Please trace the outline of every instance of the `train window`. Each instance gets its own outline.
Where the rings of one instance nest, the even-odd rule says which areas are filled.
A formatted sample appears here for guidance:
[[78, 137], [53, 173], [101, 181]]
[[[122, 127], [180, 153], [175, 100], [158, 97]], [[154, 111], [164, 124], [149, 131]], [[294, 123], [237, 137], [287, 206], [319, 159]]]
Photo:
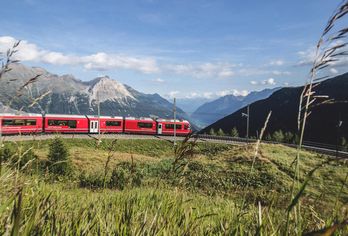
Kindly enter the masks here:
[[36, 120], [26, 120], [26, 124], [27, 126], [31, 126], [36, 125]]
[[[165, 128], [168, 129], [174, 129], [174, 124], [165, 124]], [[176, 129], [181, 129], [182, 127], [182, 125], [178, 124], [176, 124]]]
[[19, 119], [15, 119], [12, 125], [17, 126], [24, 126], [25, 124], [25, 120]]
[[13, 120], [5, 119], [7, 120], [2, 120], [2, 125], [5, 126], [9, 126], [13, 125]]
[[2, 121], [2, 125], [5, 126], [25, 126], [36, 125], [36, 120], [32, 120], [16, 119], [6, 119]]
[[72, 128], [76, 128], [77, 126], [77, 121], [75, 120], [70, 120], [67, 122], [69, 127]]
[[106, 126], [121, 126], [121, 121], [106, 121]]
[[77, 121], [75, 120], [48, 120], [48, 125], [51, 126], [69, 126], [71, 128], [76, 128], [77, 126], [76, 127]]
[[138, 122], [138, 127], [141, 128], [152, 128], [153, 127], [153, 123], [143, 122]]
[[189, 126], [190, 125], [185, 124], [184, 127], [185, 130], [188, 130]]

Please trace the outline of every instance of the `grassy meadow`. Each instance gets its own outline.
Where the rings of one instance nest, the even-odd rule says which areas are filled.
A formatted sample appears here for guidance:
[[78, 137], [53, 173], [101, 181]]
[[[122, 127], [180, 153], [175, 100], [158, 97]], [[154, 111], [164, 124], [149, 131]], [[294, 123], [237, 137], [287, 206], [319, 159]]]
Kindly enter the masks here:
[[[6, 142], [3, 148], [9, 150], [11, 158], [2, 161], [0, 180], [0, 234], [25, 235], [208, 235], [286, 235], [287, 210], [291, 202], [291, 191], [294, 175], [294, 159], [296, 155], [296, 149], [278, 145], [262, 144], [254, 160], [254, 146], [238, 146], [223, 144], [197, 143], [187, 147], [188, 143], [179, 143], [179, 151], [175, 153], [171, 142], [160, 140], [103, 140], [99, 145], [93, 139], [64, 139], [63, 143], [68, 148], [71, 171], [65, 175], [53, 175], [46, 166], [51, 140], [38, 141]], [[307, 185], [300, 198], [301, 206], [300, 219], [290, 214], [288, 231], [290, 235], [300, 235], [323, 229], [331, 230], [334, 226], [337, 235], [348, 235], [348, 229], [344, 221], [347, 217], [348, 190], [347, 183], [348, 164], [344, 161], [328, 161], [328, 157], [308, 152], [302, 151], [300, 165], [300, 183], [306, 182], [308, 173], [315, 167], [319, 167], [310, 178]], [[14, 157], [23, 157], [30, 152], [28, 160], [22, 164]]]

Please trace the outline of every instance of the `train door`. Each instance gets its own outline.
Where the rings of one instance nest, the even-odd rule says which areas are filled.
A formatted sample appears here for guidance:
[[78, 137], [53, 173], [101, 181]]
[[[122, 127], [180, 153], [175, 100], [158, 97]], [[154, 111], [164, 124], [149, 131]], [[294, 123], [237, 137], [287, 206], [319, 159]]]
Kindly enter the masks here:
[[99, 125], [97, 120], [91, 120], [90, 123], [90, 133], [98, 133], [98, 125]]
[[158, 123], [157, 126], [157, 128], [158, 134], [162, 134], [162, 123]]

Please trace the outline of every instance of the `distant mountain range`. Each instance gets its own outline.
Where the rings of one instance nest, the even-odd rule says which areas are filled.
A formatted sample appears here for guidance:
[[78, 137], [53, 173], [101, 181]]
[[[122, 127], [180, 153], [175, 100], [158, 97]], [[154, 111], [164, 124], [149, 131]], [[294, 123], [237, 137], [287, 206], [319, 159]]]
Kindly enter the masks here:
[[269, 97], [271, 94], [280, 89], [281, 88], [275, 88], [271, 89], [265, 89], [261, 91], [256, 91], [252, 92], [246, 96], [240, 96], [228, 95], [224, 96], [212, 101], [205, 103], [196, 109], [194, 113], [191, 115], [191, 119], [195, 121], [195, 123], [201, 127], [204, 127], [215, 122], [220, 119], [236, 111], [246, 105], [265, 98]]
[[[60, 76], [50, 73], [44, 69], [27, 67], [21, 64], [13, 64], [10, 71], [0, 80], [0, 99], [2, 112], [8, 110], [12, 113], [12, 109], [38, 113], [77, 114], [97, 114], [97, 104], [99, 98], [101, 115], [142, 116], [148, 117], [152, 115], [164, 118], [173, 118], [173, 104], [168, 101], [157, 94], [145, 94], [135, 90], [129, 86], [120, 83], [106, 76], [97, 78], [87, 82], [78, 80], [71, 75], [66, 75]], [[179, 107], [177, 111], [177, 118], [189, 118]], [[24, 86], [30, 78], [34, 78], [36, 75], [40, 75], [37, 80]], [[43, 97], [36, 104], [34, 100], [40, 97]]]
[[[336, 101], [333, 103], [316, 106], [314, 107], [306, 125], [305, 140], [309, 141], [336, 144], [337, 137], [343, 137], [348, 138], [348, 73], [347, 73], [323, 82], [315, 88], [316, 95], [327, 95]], [[299, 100], [303, 87], [296, 87], [294, 88], [283, 88], [273, 93], [269, 98], [257, 101], [250, 105], [250, 136], [256, 136], [263, 126], [268, 113], [272, 110], [272, 115], [269, 121], [266, 133], [272, 133], [277, 130], [281, 130], [284, 132], [289, 131], [293, 133], [297, 133], [297, 119], [299, 104]], [[233, 127], [236, 127], [242, 137], [246, 135], [246, 119], [242, 116], [242, 112], [246, 113], [246, 108], [244, 107], [237, 111], [221, 119], [205, 128], [202, 132], [207, 132], [211, 129], [217, 130], [221, 128], [225, 132], [229, 133]], [[339, 130], [337, 126], [339, 120], [343, 122]]]
[[197, 97], [195, 98], [177, 98], [176, 101], [177, 106], [179, 107], [188, 114], [191, 115], [195, 112], [197, 108], [204, 104], [213, 100], [215, 99], [202, 97]]

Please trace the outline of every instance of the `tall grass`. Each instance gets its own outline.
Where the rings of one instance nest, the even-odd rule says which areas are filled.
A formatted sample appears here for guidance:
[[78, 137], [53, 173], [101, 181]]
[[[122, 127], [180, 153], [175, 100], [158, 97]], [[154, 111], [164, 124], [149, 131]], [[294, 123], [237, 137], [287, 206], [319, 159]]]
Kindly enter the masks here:
[[[311, 68], [309, 78], [305, 85], [300, 98], [298, 118], [299, 142], [297, 147], [298, 151], [294, 161], [295, 167], [295, 177], [293, 180], [293, 184], [291, 192], [291, 203], [288, 209], [287, 216], [287, 229], [289, 226], [291, 211], [294, 210], [294, 217], [297, 223], [297, 234], [300, 235], [302, 231], [301, 223], [301, 203], [300, 198], [302, 195], [307, 183], [305, 182], [301, 185], [300, 155], [302, 147], [305, 130], [308, 117], [311, 115], [311, 110], [313, 106], [336, 102], [324, 95], [316, 95], [315, 88], [324, 80], [330, 78], [328, 75], [318, 77], [318, 74], [339, 61], [341, 57], [348, 55], [347, 50], [347, 42], [344, 41], [348, 32], [347, 28], [343, 28], [335, 29], [336, 23], [346, 15], [348, 11], [348, 1], [344, 0], [338, 7], [330, 18], [319, 39], [316, 46], [315, 58]], [[317, 171], [317, 167], [314, 167], [312, 171], [307, 176], [308, 179], [316, 169]], [[295, 195], [296, 188], [299, 192]], [[286, 229], [286, 235], [290, 232]]]
[[[301, 198], [306, 196], [306, 190], [318, 171], [334, 160], [325, 160], [314, 166], [305, 174], [301, 167], [302, 144], [307, 120], [313, 106], [334, 102], [326, 97], [315, 95], [315, 88], [325, 77], [317, 77], [318, 72], [325, 69], [341, 57], [347, 55], [346, 43], [342, 42], [348, 32], [346, 28], [331, 33], [335, 25], [348, 11], [348, 1], [344, 1], [333, 14], [323, 32], [317, 45], [316, 57], [311, 70], [309, 79], [302, 92], [298, 118], [299, 134], [300, 138], [294, 163], [294, 172], [289, 171], [290, 167], [278, 165], [275, 160], [266, 163], [256, 159], [261, 152], [261, 141], [271, 113], [268, 116], [254, 151], [250, 151], [249, 146], [241, 148], [238, 153], [231, 154], [227, 148], [210, 147], [204, 149], [198, 146], [197, 140], [191, 141], [189, 136], [176, 147], [174, 151], [166, 159], [138, 170], [132, 154], [138, 150], [134, 147], [130, 153], [130, 161], [117, 164], [110, 175], [111, 164], [116, 155], [117, 140], [104, 144], [99, 136], [94, 152], [108, 151], [101, 176], [101, 181], [97, 180], [96, 188], [87, 189], [90, 180], [86, 179], [83, 186], [73, 177], [56, 182], [46, 176], [50, 173], [34, 172], [31, 166], [35, 159], [24, 159], [35, 147], [25, 145], [21, 142], [17, 143], [16, 151], [7, 162], [0, 161], [0, 235], [7, 235], [303, 235], [347, 235], [347, 213], [339, 213], [339, 203], [347, 181], [347, 174], [336, 194], [332, 216], [325, 220], [312, 206], [301, 205]], [[273, 184], [279, 184], [277, 177], [290, 178], [291, 184], [291, 199], [284, 203], [284, 189], [272, 192]], [[0, 71], [0, 77], [10, 70], [10, 64], [18, 62], [11, 59], [18, 46], [18, 41], [8, 53]], [[153, 144], [142, 151], [157, 158], [166, 153], [163, 146]], [[222, 151], [225, 162], [218, 167], [211, 157]], [[137, 180], [140, 170], [148, 174], [147, 183], [143, 185]], [[28, 80], [18, 91], [18, 97], [26, 86], [37, 81], [39, 75]], [[196, 161], [202, 153], [212, 151], [209, 161]], [[30, 106], [35, 106], [49, 91], [31, 102]], [[279, 173], [271, 174], [264, 169], [275, 167]], [[247, 159], [247, 169], [240, 159]], [[229, 195], [230, 191], [235, 191], [236, 197]], [[246, 156], [238, 157], [250, 153], [250, 161]], [[239, 168], [246, 171], [235, 171]], [[125, 183], [120, 183], [122, 178]]]

